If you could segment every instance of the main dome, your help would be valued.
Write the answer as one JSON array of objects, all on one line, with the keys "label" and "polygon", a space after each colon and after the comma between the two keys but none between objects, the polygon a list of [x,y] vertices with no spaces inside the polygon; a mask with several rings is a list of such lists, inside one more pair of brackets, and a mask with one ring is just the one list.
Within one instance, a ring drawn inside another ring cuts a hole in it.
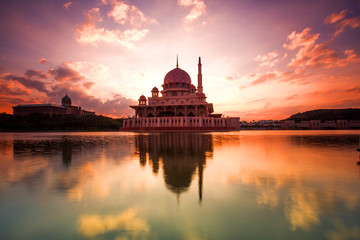
[{"label": "main dome", "polygon": [[62,104],[71,104],[72,102],[70,97],[68,97],[67,93],[62,99]]},{"label": "main dome", "polygon": [[180,83],[191,84],[191,79],[188,73],[185,71],[179,68],[175,68],[167,73],[164,79],[164,84],[176,83]]}]

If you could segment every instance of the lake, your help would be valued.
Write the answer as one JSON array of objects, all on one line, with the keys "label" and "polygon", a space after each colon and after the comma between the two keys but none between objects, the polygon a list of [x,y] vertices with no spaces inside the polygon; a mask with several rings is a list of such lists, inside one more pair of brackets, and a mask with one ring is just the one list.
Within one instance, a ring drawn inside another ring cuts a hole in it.
[{"label": "lake", "polygon": [[359,130],[324,130],[320,131],[244,131],[221,133],[153,133],[149,134],[112,132],[30,133],[0,133],[0,240],[27,239],[223,239],[360,239],[360,177],[359,154],[356,150],[359,146]]}]

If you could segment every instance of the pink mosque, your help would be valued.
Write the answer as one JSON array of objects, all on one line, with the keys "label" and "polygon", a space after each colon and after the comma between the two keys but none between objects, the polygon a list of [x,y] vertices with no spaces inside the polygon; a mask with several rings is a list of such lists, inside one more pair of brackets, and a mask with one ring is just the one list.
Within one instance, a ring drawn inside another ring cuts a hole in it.
[{"label": "pink mosque", "polygon": [[152,96],[147,98],[142,94],[138,100],[138,105],[129,106],[135,110],[135,115],[124,120],[123,127],[119,130],[128,131],[227,131],[238,130],[240,126],[239,123],[240,118],[236,117],[229,117],[225,118],[220,114],[214,114],[213,104],[206,101],[206,96],[203,92],[202,77],[202,68],[201,59],[199,56],[198,69],[198,84],[197,88],[192,83],[189,74],[178,66],[178,58],[176,63],[176,67],[165,75],[162,92],[156,86],[151,90]]}]

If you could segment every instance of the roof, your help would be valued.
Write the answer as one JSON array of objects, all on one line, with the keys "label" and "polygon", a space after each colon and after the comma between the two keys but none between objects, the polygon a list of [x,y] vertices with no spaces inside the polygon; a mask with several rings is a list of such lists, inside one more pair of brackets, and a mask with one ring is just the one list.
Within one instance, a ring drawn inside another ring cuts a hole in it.
[{"label": "roof", "polygon": [[60,105],[50,104],[28,104],[26,105],[20,105],[14,106],[11,108],[24,107],[54,107],[63,108],[67,108],[65,107]]},{"label": "roof", "polygon": [[191,84],[191,79],[188,73],[185,71],[179,68],[175,68],[167,73],[164,79],[164,84],[175,83],[182,83]]}]

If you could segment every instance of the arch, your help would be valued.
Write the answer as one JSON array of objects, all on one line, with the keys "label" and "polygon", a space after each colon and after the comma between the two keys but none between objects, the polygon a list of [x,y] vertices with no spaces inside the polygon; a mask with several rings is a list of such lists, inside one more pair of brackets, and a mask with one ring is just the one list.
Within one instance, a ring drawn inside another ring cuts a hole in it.
[{"label": "arch", "polygon": [[180,83],[178,82],[175,84],[175,88],[179,88],[180,87]]},{"label": "arch", "polygon": [[176,109],[177,116],[185,116],[186,115],[185,108],[182,106],[178,106]]},{"label": "arch", "polygon": [[187,109],[186,114],[184,115],[191,116],[195,116],[195,112],[196,112],[194,107],[193,106],[189,106]]},{"label": "arch", "polygon": [[189,112],[187,116],[188,116],[192,117],[196,115],[192,112]]},{"label": "arch", "polygon": [[146,116],[149,117],[154,117],[154,116],[151,112]]},{"label": "arch", "polygon": [[161,117],[170,117],[175,116],[175,113],[172,111],[161,111],[163,112],[158,112],[160,113],[156,116]]},{"label": "arch", "polygon": [[207,112],[205,107],[203,106],[199,106],[197,111],[197,115],[203,117],[204,117],[208,114],[205,113]]}]

